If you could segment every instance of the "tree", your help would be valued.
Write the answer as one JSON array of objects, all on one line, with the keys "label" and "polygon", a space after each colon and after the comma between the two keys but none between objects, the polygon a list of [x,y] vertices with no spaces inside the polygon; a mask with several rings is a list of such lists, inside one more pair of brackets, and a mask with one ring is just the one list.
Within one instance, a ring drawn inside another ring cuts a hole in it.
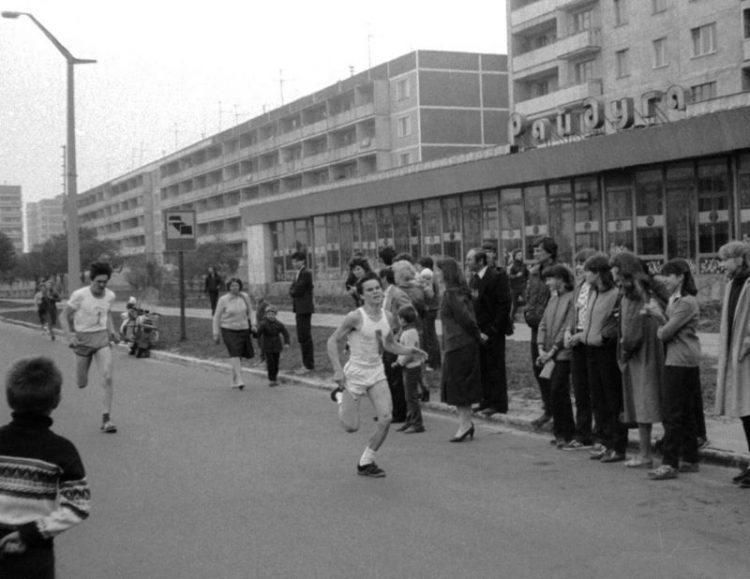
[{"label": "tree", "polygon": [[16,279],[31,281],[37,281],[47,277],[49,272],[44,269],[41,251],[32,251],[34,252],[24,253],[17,257],[15,267],[13,271],[13,277]]},{"label": "tree", "polygon": [[4,278],[9,275],[10,275],[14,268],[16,260],[16,255],[14,245],[8,236],[0,231],[0,277]]},{"label": "tree", "polygon": [[[106,261],[114,268],[119,268],[122,263],[118,243],[113,240],[101,240],[97,238],[95,230],[88,228],[80,228],[79,233],[79,241],[81,265],[84,270],[94,261]],[[54,236],[45,242],[41,249],[41,259],[44,271],[48,274],[62,274],[67,273],[68,267],[67,244],[67,233]]]},{"label": "tree", "polygon": [[225,278],[236,274],[239,264],[239,253],[235,248],[221,241],[205,242],[198,245],[195,251],[184,253],[184,262],[185,270],[184,275],[186,280],[194,280],[197,278],[202,278],[207,272],[208,267],[211,266]]},{"label": "tree", "polygon": [[143,290],[149,287],[160,289],[164,278],[168,276],[167,271],[154,260],[145,255],[138,255],[127,259],[125,275],[126,280],[135,291]]}]

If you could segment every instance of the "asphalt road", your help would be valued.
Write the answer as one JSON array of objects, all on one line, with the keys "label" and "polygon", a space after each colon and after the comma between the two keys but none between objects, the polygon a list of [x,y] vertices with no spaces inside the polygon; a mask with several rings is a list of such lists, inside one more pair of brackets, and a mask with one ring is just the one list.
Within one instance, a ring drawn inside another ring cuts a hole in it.
[{"label": "asphalt road", "polygon": [[[231,391],[222,372],[116,354],[115,420],[121,431],[113,436],[98,432],[101,394],[95,377],[85,391],[74,388],[74,357],[63,341],[50,342],[34,330],[0,323],[0,368],[4,374],[12,360],[33,354],[48,355],[57,360],[66,378],[62,404],[55,414],[55,430],[75,441],[85,461],[93,494],[92,518],[56,540],[60,579],[139,578],[402,578],[745,578],[749,569],[750,494],[727,483],[734,470],[712,465],[673,481],[647,482],[644,472],[590,461],[586,453],[563,453],[552,448],[544,437],[482,424],[473,443],[448,444],[456,425],[448,415],[427,415],[427,433],[409,436],[392,431],[377,460],[389,475],[384,480],[357,477],[354,468],[372,426],[368,404],[363,404],[363,430],[349,435],[338,426],[335,406],[321,390],[289,385],[273,389],[248,375],[246,392]],[[10,416],[3,403],[0,421]]]}]

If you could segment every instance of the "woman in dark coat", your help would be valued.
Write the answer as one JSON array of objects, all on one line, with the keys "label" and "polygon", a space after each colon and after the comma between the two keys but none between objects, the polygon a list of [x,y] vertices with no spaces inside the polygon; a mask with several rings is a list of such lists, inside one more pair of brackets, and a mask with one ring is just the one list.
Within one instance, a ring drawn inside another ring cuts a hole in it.
[{"label": "woman in dark coat", "polygon": [[462,442],[468,437],[473,439],[475,429],[471,417],[472,404],[479,402],[481,397],[481,382],[479,352],[480,339],[480,331],[475,318],[470,290],[467,285],[459,264],[453,258],[445,258],[438,261],[438,266],[444,287],[440,310],[442,326],[443,355],[441,393],[441,401],[458,407],[459,427],[451,442]]}]

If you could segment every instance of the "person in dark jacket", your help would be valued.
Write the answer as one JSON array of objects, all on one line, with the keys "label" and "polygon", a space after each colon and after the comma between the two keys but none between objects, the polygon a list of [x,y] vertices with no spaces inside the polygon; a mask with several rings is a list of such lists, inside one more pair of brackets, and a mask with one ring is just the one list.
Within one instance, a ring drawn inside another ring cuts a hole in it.
[{"label": "person in dark jacket", "polygon": [[523,258],[523,251],[517,248],[512,255],[512,262],[510,265],[508,273],[511,287],[512,306],[511,319],[515,319],[515,315],[518,310],[524,303],[524,296],[528,279],[529,273]]},{"label": "person in dark jacket", "polygon": [[218,301],[219,293],[223,286],[223,281],[222,279],[212,266],[209,266],[204,285],[204,291],[209,297],[212,317],[215,313],[216,307]]},{"label": "person in dark jacket", "polygon": [[290,347],[290,340],[289,333],[285,326],[281,321],[277,319],[277,310],[276,306],[270,304],[265,307],[264,319],[258,324],[257,335],[265,356],[269,386],[274,387],[278,385],[277,378],[279,368],[280,354],[282,350]]},{"label": "person in dark jacket", "polygon": [[297,331],[297,338],[301,348],[303,365],[295,371],[295,374],[306,374],[313,370],[315,366],[312,334],[311,329],[311,319],[314,312],[313,290],[314,286],[312,273],[306,266],[307,256],[305,252],[299,251],[291,255],[292,265],[296,271],[294,279],[289,289],[289,293],[292,298]]},{"label": "person in dark jacket", "polygon": [[531,338],[530,342],[533,372],[539,386],[543,404],[543,414],[533,421],[534,426],[539,428],[551,420],[551,414],[549,382],[538,379],[541,369],[536,363],[538,356],[538,343],[537,339],[538,327],[550,296],[550,291],[544,281],[542,276],[544,269],[556,264],[558,247],[556,242],[550,237],[544,237],[536,242],[533,247],[533,252],[535,264],[529,273],[526,292],[526,306],[524,312],[525,321],[531,330]]}]

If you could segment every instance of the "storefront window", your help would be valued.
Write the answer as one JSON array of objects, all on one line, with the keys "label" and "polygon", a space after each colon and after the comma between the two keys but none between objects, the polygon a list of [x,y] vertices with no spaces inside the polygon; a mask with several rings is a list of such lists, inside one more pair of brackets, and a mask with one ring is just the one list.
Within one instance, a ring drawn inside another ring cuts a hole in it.
[{"label": "storefront window", "polygon": [[696,226],[695,222],[696,206],[696,183],[693,163],[680,163],[667,166],[665,188],[666,192],[667,248],[667,259],[680,257],[694,262],[696,255]]},{"label": "storefront window", "polygon": [[422,235],[422,217],[421,204],[417,202],[409,204],[409,229],[410,251],[411,255],[416,256],[429,255],[429,251],[423,250]]},{"label": "storefront window", "polygon": [[407,203],[393,206],[394,249],[397,253],[406,252],[411,254],[410,250],[409,235],[409,216]]},{"label": "storefront window", "polygon": [[376,208],[377,234],[377,243],[378,247],[393,246],[395,250],[393,232],[393,216],[391,206],[384,206]]},{"label": "storefront window", "polygon": [[558,243],[558,258],[565,263],[572,263],[573,259],[574,218],[572,189],[570,180],[549,183],[549,216],[550,236]]},{"label": "storefront window", "polygon": [[313,266],[315,279],[326,279],[327,271],[326,261],[327,253],[327,240],[326,221],[324,216],[317,216],[313,218],[314,234]]},{"label": "storefront window", "polygon": [[463,259],[462,252],[461,210],[460,198],[456,196],[443,198],[442,202],[443,216],[443,251],[444,255],[451,257],[462,263]]},{"label": "storefront window", "polygon": [[471,248],[481,247],[482,237],[481,233],[482,221],[481,195],[477,193],[473,194],[467,194],[462,197],[462,223],[463,240],[467,252]]},{"label": "storefront window", "polygon": [[284,257],[283,242],[284,236],[283,232],[284,226],[284,222],[277,222],[271,225],[271,235],[274,275],[274,281],[279,282],[284,281]]},{"label": "storefront window", "polygon": [[727,159],[716,159],[714,160],[702,161],[698,163],[698,227],[699,253],[701,257],[706,256],[710,260],[714,258],[720,246],[726,243],[729,239],[730,234],[729,221],[730,199],[730,182]]},{"label": "storefront window", "polygon": [[341,269],[344,270],[348,267],[348,264],[354,253],[353,246],[352,217],[350,213],[343,213],[339,215],[340,233],[340,249]]},{"label": "storefront window", "polygon": [[326,226],[327,236],[326,243],[327,279],[337,279],[341,277],[340,243],[339,217],[338,215],[330,215],[326,217]]},{"label": "storefront window", "polygon": [[498,192],[494,190],[482,192],[481,209],[482,213],[481,238],[482,243],[494,243],[498,250],[498,261],[503,260],[504,250],[499,238],[498,207]]},{"label": "storefront window", "polygon": [[525,233],[527,253],[527,258],[531,259],[533,256],[533,245],[542,237],[548,236],[548,207],[544,185],[537,185],[535,186],[525,187],[523,196],[524,202],[525,226]]},{"label": "storefront window", "polygon": [[377,244],[376,231],[376,220],[375,209],[371,208],[362,210],[361,215],[360,229],[361,233],[361,246],[368,256],[376,256],[379,248]]},{"label": "storefront window", "polygon": [[661,167],[637,171],[635,176],[636,194],[636,253],[645,260],[661,263],[666,255],[665,246],[664,186]]},{"label": "storefront window", "polygon": [[426,253],[430,255],[442,255],[442,221],[441,204],[439,199],[432,199],[424,201],[423,217],[424,235],[424,241]]},{"label": "storefront window", "polygon": [[630,175],[626,173],[613,173],[605,176],[606,212],[607,227],[606,243],[610,253],[625,250],[633,251],[633,210],[632,187]]},{"label": "storefront window", "polygon": [[575,199],[575,252],[584,248],[601,249],[601,198],[598,179],[594,176],[590,177],[577,178],[574,183]]},{"label": "storefront window", "polygon": [[750,242],[750,154],[744,154],[739,157],[738,184],[739,201],[740,207],[739,213],[740,221],[740,237],[744,240]]},{"label": "storefront window", "polygon": [[499,209],[500,231],[500,237],[502,241],[502,246],[505,253],[510,254],[517,249],[523,249],[523,239],[522,235],[523,227],[523,216],[522,193],[520,188],[512,188],[510,189],[504,189],[500,191],[500,205]]}]

